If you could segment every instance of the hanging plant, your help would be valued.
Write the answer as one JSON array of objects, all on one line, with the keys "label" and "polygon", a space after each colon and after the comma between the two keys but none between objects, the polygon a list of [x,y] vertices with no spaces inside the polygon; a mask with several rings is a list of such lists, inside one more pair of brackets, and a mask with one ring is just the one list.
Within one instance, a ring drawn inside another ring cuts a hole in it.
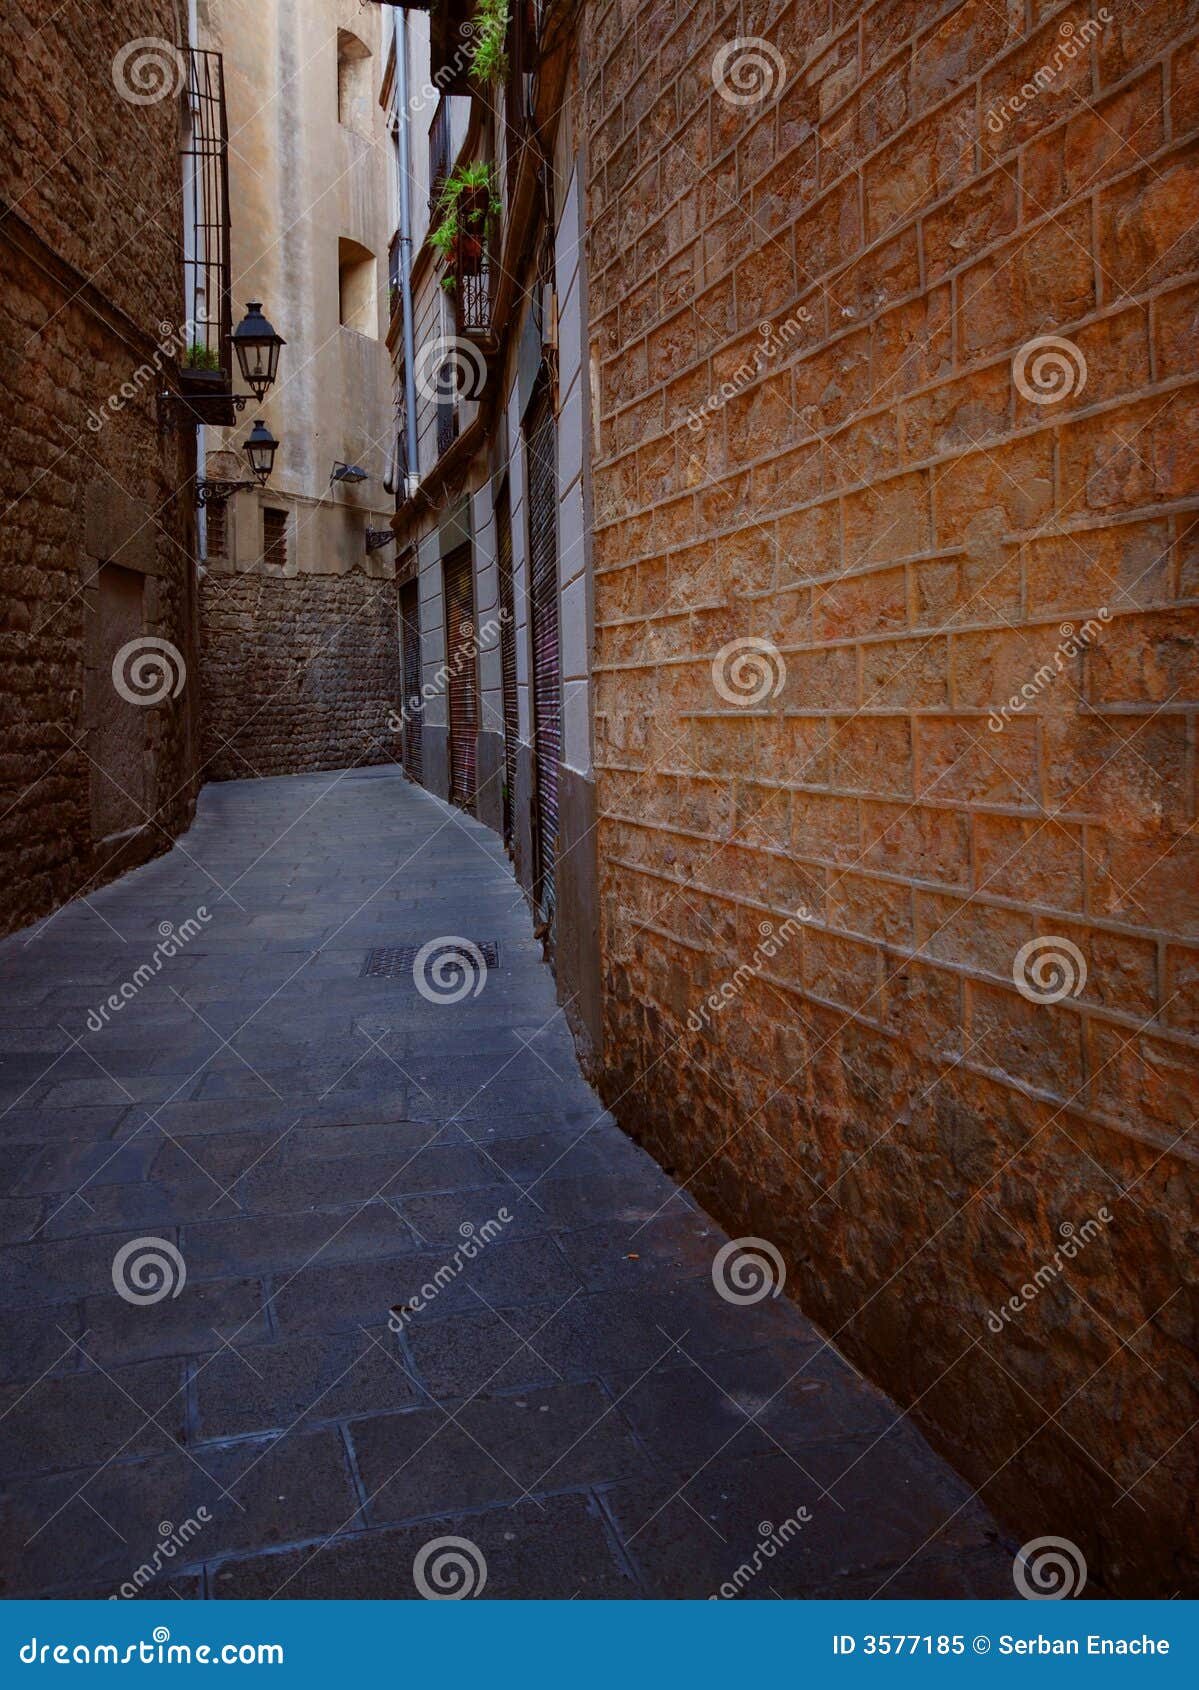
[{"label": "hanging plant", "polygon": [[510,16],[510,0],[479,0],[473,19],[473,33],[469,67],[471,75],[480,83],[495,84],[502,83],[507,77],[509,66],[506,48]]},{"label": "hanging plant", "polygon": [[489,161],[479,160],[455,169],[443,187],[437,224],[429,234],[429,243],[447,263],[447,273],[441,282],[444,288],[452,291],[458,276],[478,274],[482,267],[488,223],[501,212],[501,203],[495,190],[492,165]]},{"label": "hanging plant", "polygon": [[193,341],[186,350],[183,367],[189,370],[212,372],[218,372],[221,368],[217,352],[200,341]]}]

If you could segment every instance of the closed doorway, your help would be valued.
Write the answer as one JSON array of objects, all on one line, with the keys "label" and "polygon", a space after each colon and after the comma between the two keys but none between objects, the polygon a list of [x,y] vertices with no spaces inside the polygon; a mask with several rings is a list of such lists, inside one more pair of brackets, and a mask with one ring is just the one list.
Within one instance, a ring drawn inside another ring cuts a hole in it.
[{"label": "closed doorway", "polygon": [[156,658],[144,635],[143,574],[109,563],[99,570],[94,614],[89,630],[92,683],[89,691],[92,834],[97,842],[133,831],[149,821],[147,762],[149,706],[153,699],[139,696],[157,676]]},{"label": "closed doorway", "polygon": [[406,772],[417,782],[423,781],[422,749],[423,700],[419,600],[419,585],[415,579],[402,584],[400,595],[401,682],[403,698],[401,757]]},{"label": "closed doorway", "polygon": [[549,388],[543,379],[531,404],[524,424],[527,462],[530,587],[529,599],[533,674],[532,702],[535,779],[535,898],[546,918],[552,920],[555,903],[555,871],[557,858],[562,717],[558,609],[558,569],[556,503],[556,429]]},{"label": "closed doorway", "polygon": [[505,843],[511,851],[513,844],[519,722],[513,551],[509,494],[505,485],[496,506],[498,581],[501,622],[500,639],[504,741],[503,821]]},{"label": "closed doorway", "polygon": [[470,545],[457,548],[444,562],[448,683],[450,802],[473,812],[476,786],[476,746],[479,717],[476,663],[477,641],[474,620],[473,577]]}]

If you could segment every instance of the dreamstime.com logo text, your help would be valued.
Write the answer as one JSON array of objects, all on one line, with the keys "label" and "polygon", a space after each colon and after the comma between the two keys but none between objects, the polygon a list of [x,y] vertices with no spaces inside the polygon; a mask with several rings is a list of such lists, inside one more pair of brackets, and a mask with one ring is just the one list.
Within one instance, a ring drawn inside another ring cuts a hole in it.
[{"label": "dreamstime.com logo text", "polygon": [[139,365],[114,393],[109,395],[98,408],[90,407],[85,421],[89,431],[98,435],[112,415],[116,415],[143,393],[148,386],[157,387],[157,379],[162,377],[165,367],[177,362],[180,354],[185,352],[197,337],[197,326],[190,320],[178,326],[162,319],[158,325],[160,339],[151,358]]},{"label": "dreamstime.com logo text", "polygon": [[730,1579],[725,1581],[707,1600],[733,1599],[738,1597],[755,1576],[811,1521],[812,1515],[806,1506],[801,1506],[777,1527],[768,1522],[759,1523],[759,1540],[750,1558],[739,1565]]},{"label": "dreamstime.com logo text", "polygon": [[994,733],[1002,732],[1013,714],[1020,714],[1065,670],[1067,661],[1079,655],[1089,647],[1112,616],[1107,606],[1100,608],[1098,619],[1090,618],[1077,629],[1070,623],[1060,624],[1061,639],[1050,660],[1040,666],[1034,674],[1008,702],[990,713],[987,727]]},{"label": "dreamstime.com logo text", "polygon": [[690,407],[686,418],[687,426],[693,433],[700,433],[708,420],[753,384],[766,368],[785,353],[802,328],[813,323],[812,315],[805,307],[801,307],[777,327],[767,320],[759,325],[760,341],[741,363],[699,407]]},{"label": "dreamstime.com logo text", "polygon": [[448,1262],[443,1263],[407,1302],[390,1310],[388,1324],[392,1333],[399,1333],[415,1314],[423,1312],[465,1269],[493,1241],[498,1237],[513,1218],[506,1207],[500,1207],[495,1218],[477,1227],[467,1220],[458,1229],[463,1240]]},{"label": "dreamstime.com logo text", "polygon": [[460,631],[465,636],[450,662],[441,664],[430,681],[424,683],[419,692],[404,700],[403,709],[389,713],[387,724],[389,732],[396,735],[433,700],[444,693],[450,680],[459,676],[467,665],[475,662],[481,650],[495,638],[510,618],[508,609],[501,609],[495,617],[489,618],[477,631],[464,622]]},{"label": "dreamstime.com logo text", "polygon": [[766,963],[777,957],[810,918],[810,912],[802,905],[776,929],[771,921],[763,921],[759,926],[761,941],[755,948],[749,960],[740,964],[733,974],[705,998],[702,1005],[688,1015],[687,1026],[689,1031],[697,1032],[708,1026],[713,1016],[717,1015],[741,994],[749,983],[761,974]]},{"label": "dreamstime.com logo text", "polygon": [[133,1599],[154,1582],[188,1544],[212,1518],[208,1508],[202,1505],[197,1508],[195,1517],[190,1516],[177,1527],[166,1521],[159,1523],[159,1541],[149,1559],[136,1569],[129,1580],[125,1581],[109,1600]]},{"label": "dreamstime.com logo text", "polygon": [[1105,7],[1101,7],[1095,16],[1076,26],[1072,20],[1065,20],[1059,26],[1059,43],[1048,59],[1019,90],[987,110],[984,120],[991,134],[997,134],[1041,94],[1051,89],[1059,76],[1074,61],[1086,53],[1091,43],[1112,20],[1112,13]]},{"label": "dreamstime.com logo text", "polygon": [[125,982],[97,1007],[89,1010],[86,1023],[90,1032],[99,1033],[112,1015],[117,1013],[160,973],[165,962],[176,956],[186,943],[202,930],[211,918],[206,906],[198,906],[195,917],[189,917],[177,927],[167,920],[161,922],[158,929],[160,937],[148,961],[142,963]]},{"label": "dreamstime.com logo text", "polygon": [[1026,1282],[996,1310],[989,1312],[985,1323],[992,1333],[1001,1333],[1014,1316],[1022,1312],[1044,1291],[1054,1283],[1086,1246],[1110,1224],[1113,1217],[1106,1206],[1100,1206],[1095,1217],[1089,1217],[1077,1229],[1072,1222],[1063,1222],[1059,1228],[1061,1240],[1049,1261],[1038,1267],[1031,1280]]},{"label": "dreamstime.com logo text", "polygon": [[470,66],[476,30],[475,24],[468,20],[458,26],[459,43],[452,57],[434,72],[431,80],[425,82],[408,97],[407,107],[413,117],[436,105],[444,93],[452,91],[452,86]]},{"label": "dreamstime.com logo text", "polygon": [[161,1666],[203,1664],[241,1665],[283,1665],[284,1647],[278,1643],[177,1644],[170,1641],[170,1630],[164,1626],[156,1626],[150,1639],[124,1645],[113,1643],[39,1643],[35,1636],[19,1648],[18,1657],[22,1664],[41,1665],[140,1665]]}]

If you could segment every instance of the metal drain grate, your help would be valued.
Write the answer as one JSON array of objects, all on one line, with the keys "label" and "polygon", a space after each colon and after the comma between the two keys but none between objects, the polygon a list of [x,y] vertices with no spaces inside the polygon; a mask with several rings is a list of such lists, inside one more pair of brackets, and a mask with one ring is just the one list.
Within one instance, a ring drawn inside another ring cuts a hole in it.
[{"label": "metal drain grate", "polygon": [[[375,948],[367,952],[360,976],[393,979],[406,977],[412,979],[414,966],[424,946],[411,944]],[[433,952],[427,960],[440,966],[458,961],[469,971],[477,967],[476,958],[448,939],[433,942]],[[488,970],[499,967],[499,944],[493,940],[466,940],[482,958]]]}]

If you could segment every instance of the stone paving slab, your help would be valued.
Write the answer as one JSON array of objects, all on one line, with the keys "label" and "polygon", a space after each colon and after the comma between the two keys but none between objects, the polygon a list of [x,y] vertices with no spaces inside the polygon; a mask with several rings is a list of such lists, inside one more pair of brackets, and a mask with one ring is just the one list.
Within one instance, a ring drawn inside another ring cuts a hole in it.
[{"label": "stone paving slab", "polygon": [[[966,1485],[933,1455],[900,1408],[865,1383],[785,1297],[738,1305],[719,1294],[711,1268],[726,1236],[612,1121],[581,1078],[551,978],[497,838],[386,769],[208,786],[183,846],[0,945],[0,1588],[6,1594],[107,1595],[124,1586],[180,1526],[186,1539],[146,1590],[188,1599],[287,1596],[416,1598],[416,1557],[438,1537],[466,1537],[486,1570],[485,1596],[609,1598],[706,1595],[734,1576],[767,1525],[804,1506],[810,1513],[743,1595],[1011,1595],[1011,1551]],[[443,1002],[407,976],[363,977],[366,951],[455,934],[500,945],[480,992]],[[106,1016],[96,1011],[201,907],[209,918]],[[149,1279],[122,1278],[120,1260],[154,1257]]]}]

